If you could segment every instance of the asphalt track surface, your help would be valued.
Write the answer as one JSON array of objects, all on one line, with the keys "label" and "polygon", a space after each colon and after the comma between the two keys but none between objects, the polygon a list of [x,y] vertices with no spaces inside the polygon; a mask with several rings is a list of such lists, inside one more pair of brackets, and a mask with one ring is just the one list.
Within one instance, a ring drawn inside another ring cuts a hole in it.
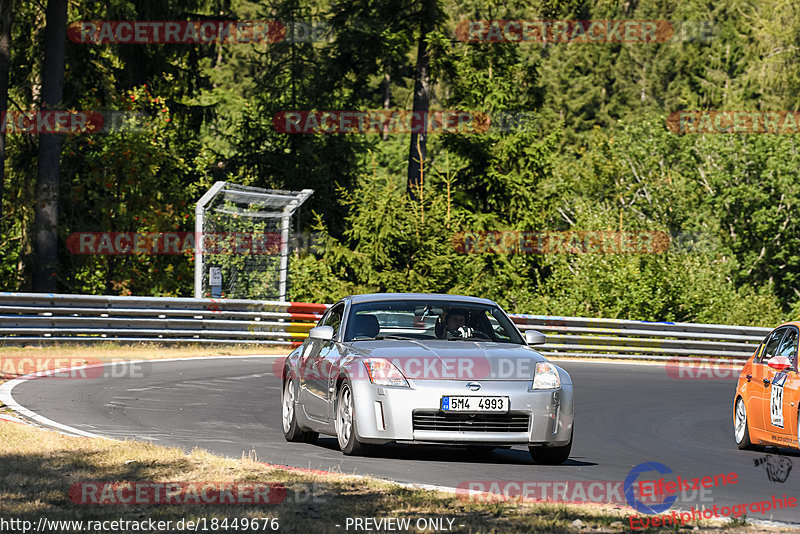
[{"label": "asphalt track surface", "polygon": [[[768,500],[785,495],[800,499],[800,454],[787,450],[779,451],[795,466],[784,483],[770,482],[764,465],[756,466],[754,461],[780,452],[773,448],[758,452],[737,450],[732,434],[732,397],[736,381],[732,379],[675,379],[663,366],[573,361],[558,361],[573,377],[576,399],[574,444],[569,462],[559,466],[534,465],[526,448],[501,449],[475,457],[460,448],[394,445],[384,446],[372,457],[345,457],[338,449],[335,438],[321,437],[317,444],[286,443],[281,432],[280,381],[273,371],[274,358],[236,358],[149,362],[128,378],[36,379],[21,383],[12,392],[17,403],[49,419],[85,431],[113,438],[135,438],[191,450],[196,446],[234,459],[254,450],[258,459],[269,463],[353,474],[364,474],[403,482],[455,487],[473,481],[507,481],[623,481],[634,466],[646,462],[660,462],[673,470],[666,480],[737,473],[737,484],[714,488],[702,495],[690,490],[671,508],[687,510],[694,506],[724,506]],[[800,523],[800,507],[747,515],[751,518]],[[640,476],[657,480],[655,471]]]}]

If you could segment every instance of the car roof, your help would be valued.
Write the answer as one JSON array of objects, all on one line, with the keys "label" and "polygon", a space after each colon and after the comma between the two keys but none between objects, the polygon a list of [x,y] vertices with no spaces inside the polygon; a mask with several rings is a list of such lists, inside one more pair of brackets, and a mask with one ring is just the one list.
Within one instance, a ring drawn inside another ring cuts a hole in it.
[{"label": "car roof", "polygon": [[428,293],[372,293],[368,294],[352,295],[344,298],[355,304],[365,302],[372,302],[398,300],[447,300],[452,302],[496,305],[496,303],[486,298],[449,294]]}]

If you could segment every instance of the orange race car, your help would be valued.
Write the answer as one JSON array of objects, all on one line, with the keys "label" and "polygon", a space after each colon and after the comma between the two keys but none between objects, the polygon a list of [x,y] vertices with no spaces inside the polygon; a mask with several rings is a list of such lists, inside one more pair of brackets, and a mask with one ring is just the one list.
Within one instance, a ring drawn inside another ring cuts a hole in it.
[{"label": "orange race car", "polygon": [[790,322],[780,326],[768,334],[754,354],[748,359],[739,376],[734,400],[734,437],[740,449],[745,449],[760,445],[800,448],[800,376],[798,372],[798,340],[800,336],[800,322]]}]

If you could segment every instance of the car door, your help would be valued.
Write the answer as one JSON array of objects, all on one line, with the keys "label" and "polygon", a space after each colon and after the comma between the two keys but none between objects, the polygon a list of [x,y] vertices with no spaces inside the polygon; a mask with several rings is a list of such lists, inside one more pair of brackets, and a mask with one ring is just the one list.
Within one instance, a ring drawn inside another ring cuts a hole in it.
[{"label": "car door", "polygon": [[328,421],[328,384],[331,371],[330,357],[335,348],[344,309],[344,304],[340,303],[331,307],[317,326],[331,326],[335,332],[332,341],[325,341],[317,339],[309,339],[307,346],[304,350],[299,362],[300,372],[300,399],[305,412],[308,417],[321,421]]},{"label": "car door", "polygon": [[765,413],[769,413],[769,408],[766,403],[768,397],[771,380],[768,373],[771,369],[767,366],[766,362],[777,353],[781,341],[787,330],[787,327],[780,327],[769,334],[766,338],[759,353],[754,360],[752,367],[752,375],[748,375],[747,412],[750,426],[761,431],[766,430]]},{"label": "car door", "polygon": [[796,421],[796,404],[792,404],[796,400],[797,382],[797,366],[798,340],[800,332],[796,326],[789,326],[773,356],[784,356],[794,363],[794,367],[783,371],[774,370],[768,366],[768,359],[764,358],[762,362],[765,368],[765,375],[763,381],[765,385],[765,391],[763,411],[765,430],[770,433],[774,440],[784,442],[780,437],[793,436],[797,430]]},{"label": "car door", "polygon": [[787,443],[795,446],[800,447],[800,426],[798,426],[798,418],[800,418],[800,367],[800,356],[796,343],[793,357],[788,356],[792,363],[791,367],[787,372],[787,378],[784,384],[784,394],[783,394],[785,425],[787,439]]}]

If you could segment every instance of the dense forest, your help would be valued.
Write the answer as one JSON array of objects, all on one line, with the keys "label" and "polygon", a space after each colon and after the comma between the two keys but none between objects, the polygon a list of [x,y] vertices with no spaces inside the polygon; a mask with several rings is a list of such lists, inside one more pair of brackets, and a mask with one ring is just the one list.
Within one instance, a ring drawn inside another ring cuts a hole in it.
[{"label": "dense forest", "polygon": [[[6,110],[0,153],[3,169],[0,233],[0,290],[132,295],[192,296],[192,255],[75,255],[66,242],[73,232],[192,232],[196,200],[217,180],[275,189],[316,191],[299,212],[299,229],[318,236],[312,249],[294,252],[290,264],[290,300],[328,302],[346,294],[371,291],[439,291],[491,297],[512,312],[765,325],[800,315],[800,218],[792,216],[800,203],[798,137],[790,127],[749,133],[753,128],[675,128],[679,112],[777,112],[790,119],[800,103],[800,10],[789,2],[774,0],[533,1],[453,0],[296,0],[255,2],[248,0],[0,0],[0,59],[0,95]],[[467,111],[491,117],[525,117],[513,127],[430,132],[404,129],[358,133],[290,133],[275,124],[281,113],[312,110]],[[461,238],[481,232],[505,232],[509,235],[574,232],[659,233],[683,244],[644,252],[566,250],[532,253],[484,244],[479,253],[466,253]],[[134,43],[96,38],[80,21],[274,21],[267,39]],[[112,128],[93,133],[39,135],[14,129],[6,119],[16,113],[50,109],[125,113],[147,119],[136,128]],[[657,21],[656,38],[581,38],[590,25],[573,21]],[[516,26],[493,27],[489,21],[552,21],[568,21],[560,35],[522,40]]]}]

